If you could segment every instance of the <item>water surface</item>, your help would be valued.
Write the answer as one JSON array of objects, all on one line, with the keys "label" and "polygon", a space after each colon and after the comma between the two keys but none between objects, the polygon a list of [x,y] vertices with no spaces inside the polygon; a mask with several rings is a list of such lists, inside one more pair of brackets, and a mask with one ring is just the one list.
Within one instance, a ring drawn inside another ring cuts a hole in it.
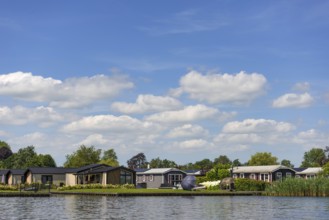
[{"label": "water surface", "polygon": [[211,197],[201,196],[193,197],[189,196],[173,197],[114,197],[96,196],[60,195],[47,198],[30,198],[26,197],[18,198],[0,198],[0,209],[1,207],[0,219],[160,219],[198,219],[202,220],[209,219],[329,219],[329,198],[278,197],[244,196],[217,196]]}]

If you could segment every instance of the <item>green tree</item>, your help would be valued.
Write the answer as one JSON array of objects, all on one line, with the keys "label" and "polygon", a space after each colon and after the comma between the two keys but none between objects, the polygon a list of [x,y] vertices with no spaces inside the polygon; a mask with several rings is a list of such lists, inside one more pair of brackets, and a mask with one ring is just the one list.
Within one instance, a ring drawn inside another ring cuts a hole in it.
[{"label": "green tree", "polygon": [[147,163],[148,163],[145,155],[143,154],[145,153],[138,153],[138,154],[134,156],[130,159],[127,162],[127,164],[130,169],[145,168],[147,167]]},{"label": "green tree", "polygon": [[195,162],[195,166],[197,169],[204,170],[209,170],[213,168],[213,162],[211,160],[207,159],[203,159],[203,160]]},{"label": "green tree", "polygon": [[56,167],[56,163],[52,156],[48,154],[42,155],[44,154],[39,154],[38,156],[38,160],[41,167]]},{"label": "green tree", "polygon": [[251,166],[269,165],[277,165],[280,164],[276,161],[278,160],[277,157],[273,156],[272,155],[271,153],[267,152],[259,152],[251,156],[251,158],[248,162],[248,165]]},{"label": "green tree", "polygon": [[230,172],[229,170],[231,166],[229,165],[231,164],[218,164],[215,166],[210,170],[206,173],[207,180],[210,181],[220,180],[226,177],[228,177],[230,176]]},{"label": "green tree", "polygon": [[99,149],[95,149],[95,147],[93,146],[87,147],[89,146],[81,145],[78,150],[72,153],[73,154],[66,155],[66,162],[64,163],[64,167],[71,168],[75,167],[79,167],[92,164],[99,163],[100,161],[101,150]]},{"label": "green tree", "polygon": [[292,164],[291,165],[291,161],[286,159],[285,159],[284,158],[281,162],[281,165],[286,166],[292,168],[295,166]]},{"label": "green tree", "polygon": [[220,155],[219,157],[214,159],[214,164],[230,164],[233,162],[225,155]]},{"label": "green tree", "polygon": [[115,149],[110,149],[106,151],[104,151],[103,156],[101,159],[102,160],[98,163],[104,164],[115,167],[120,165],[119,164],[119,163],[117,159],[118,159],[115,151],[113,150]]},{"label": "green tree", "polygon": [[318,148],[312,148],[311,150],[304,153],[304,159],[302,162],[301,167],[321,167],[325,164],[327,159],[325,153],[324,149]]},{"label": "green tree", "polygon": [[158,157],[156,158],[151,160],[150,163],[149,162],[151,168],[173,168],[177,167],[177,164],[173,161],[166,159],[163,160]]},{"label": "green tree", "polygon": [[11,156],[13,154],[11,150],[11,147],[5,142],[0,140],[0,160],[4,160]]}]

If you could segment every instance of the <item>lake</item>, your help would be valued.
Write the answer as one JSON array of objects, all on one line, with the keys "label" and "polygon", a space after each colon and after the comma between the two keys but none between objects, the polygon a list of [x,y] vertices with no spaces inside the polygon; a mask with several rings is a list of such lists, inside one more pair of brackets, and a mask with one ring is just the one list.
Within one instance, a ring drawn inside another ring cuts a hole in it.
[{"label": "lake", "polygon": [[54,195],[50,197],[42,198],[14,197],[0,198],[0,209],[1,207],[0,219],[167,219],[203,219],[295,219],[329,219],[329,198],[279,197],[245,196],[200,196],[194,197],[190,196],[168,197],[116,197],[94,196],[64,195]]}]

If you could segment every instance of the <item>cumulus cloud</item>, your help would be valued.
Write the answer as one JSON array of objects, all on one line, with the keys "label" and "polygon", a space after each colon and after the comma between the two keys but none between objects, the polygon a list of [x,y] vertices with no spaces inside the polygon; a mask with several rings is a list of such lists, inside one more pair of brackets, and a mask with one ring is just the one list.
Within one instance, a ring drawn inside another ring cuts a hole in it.
[{"label": "cumulus cloud", "polygon": [[179,100],[175,99],[171,97],[167,97],[150,95],[139,95],[135,103],[119,102],[114,102],[111,107],[113,111],[114,110],[123,113],[128,114],[139,113],[156,112],[172,110],[180,108],[182,105]]},{"label": "cumulus cloud", "polygon": [[302,108],[312,106],[310,105],[314,102],[314,98],[308,93],[300,94],[289,93],[279,97],[273,101],[272,106],[275,108],[280,108],[293,107]]},{"label": "cumulus cloud", "polygon": [[168,132],[167,137],[172,138],[193,138],[204,137],[208,135],[209,134],[208,130],[207,130],[200,126],[199,125],[185,124],[185,125],[178,127],[174,128]]},{"label": "cumulus cloud", "polygon": [[181,110],[173,111],[167,111],[159,113],[154,114],[147,117],[146,118],[147,121],[161,122],[165,123],[186,122],[190,122],[198,120],[207,119],[211,118],[219,114],[219,112],[216,108],[208,107],[204,105],[197,105],[193,106],[188,106]]},{"label": "cumulus cloud", "polygon": [[177,89],[171,90],[173,94],[180,95],[178,94],[185,93],[189,94],[190,98],[200,101],[205,101],[211,104],[222,103],[233,103],[240,104],[249,103],[256,98],[264,94],[267,80],[263,75],[256,73],[248,74],[243,71],[235,75],[231,74],[211,74],[203,75],[196,71],[191,71],[180,79],[180,87]]},{"label": "cumulus cloud", "polygon": [[241,121],[235,121],[227,123],[223,128],[221,133],[217,135],[213,140],[218,143],[235,144],[247,145],[256,143],[269,144],[279,143],[283,141],[287,141],[290,134],[295,128],[295,126],[289,123],[285,122],[278,122],[274,120],[258,119],[248,119]]},{"label": "cumulus cloud", "polygon": [[90,145],[96,146],[103,145],[109,142],[108,141],[108,140],[104,138],[104,136],[100,134],[94,134],[87,136],[84,140],[79,143],[79,145],[83,145],[92,146]]},{"label": "cumulus cloud", "polygon": [[228,123],[224,126],[222,131],[225,133],[255,133],[274,132],[287,132],[291,131],[295,129],[295,126],[289,123],[285,122],[278,122],[274,120],[260,119],[246,119],[242,121],[236,121],[230,122]]},{"label": "cumulus cloud", "polygon": [[323,132],[321,132],[315,129],[310,129],[308,130],[299,132],[295,137],[294,140],[295,143],[301,144],[308,147],[308,148],[315,147],[319,147],[323,148],[323,147],[328,145],[329,139],[329,135]]},{"label": "cumulus cloud", "polygon": [[92,132],[101,131],[122,133],[131,132],[142,132],[149,131],[157,129],[157,126],[150,122],[144,122],[134,118],[127,116],[99,115],[91,116],[85,117],[81,119],[70,123],[64,126],[63,129],[66,132]]},{"label": "cumulus cloud", "polygon": [[303,92],[309,91],[310,87],[310,84],[307,82],[298,82],[300,83],[296,83],[293,87],[293,90]]},{"label": "cumulus cloud", "polygon": [[40,126],[44,127],[49,126],[59,121],[63,120],[63,117],[52,108],[51,107],[47,107],[41,106],[34,108],[28,108],[21,106],[16,106],[12,108],[5,106],[4,107],[0,107],[0,124],[23,125],[29,123],[36,123]]},{"label": "cumulus cloud", "polygon": [[209,148],[213,144],[211,144],[207,141],[203,139],[191,139],[193,140],[188,140],[180,142],[178,142],[174,143],[174,147],[175,149],[190,150],[204,150]]},{"label": "cumulus cloud", "polygon": [[45,78],[41,76],[36,76],[31,73],[16,72],[14,73],[0,75],[0,95],[9,96],[18,99],[37,102],[47,102],[51,106],[65,108],[75,108],[88,105],[95,101],[114,97],[122,91],[134,87],[133,83],[129,82],[126,77],[120,76],[115,76],[111,77],[103,75],[97,75],[90,77],[83,77],[66,79],[65,81],[58,80],[51,78]]}]

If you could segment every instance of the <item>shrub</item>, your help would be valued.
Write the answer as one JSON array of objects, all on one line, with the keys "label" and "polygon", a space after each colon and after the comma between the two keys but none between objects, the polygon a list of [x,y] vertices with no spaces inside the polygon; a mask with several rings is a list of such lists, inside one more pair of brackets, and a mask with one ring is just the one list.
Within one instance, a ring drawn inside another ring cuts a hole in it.
[{"label": "shrub", "polygon": [[115,185],[109,184],[105,185],[99,184],[77,184],[79,185],[69,186],[58,187],[57,190],[60,191],[72,190],[89,189],[125,189],[131,189],[135,188],[135,185],[133,184],[125,184],[121,185],[117,184]]},{"label": "shrub", "polygon": [[234,184],[235,182],[235,189],[238,191],[263,191],[265,190],[267,185],[269,185],[269,183],[262,181],[250,179],[244,178],[237,178],[239,179],[235,179]]}]

